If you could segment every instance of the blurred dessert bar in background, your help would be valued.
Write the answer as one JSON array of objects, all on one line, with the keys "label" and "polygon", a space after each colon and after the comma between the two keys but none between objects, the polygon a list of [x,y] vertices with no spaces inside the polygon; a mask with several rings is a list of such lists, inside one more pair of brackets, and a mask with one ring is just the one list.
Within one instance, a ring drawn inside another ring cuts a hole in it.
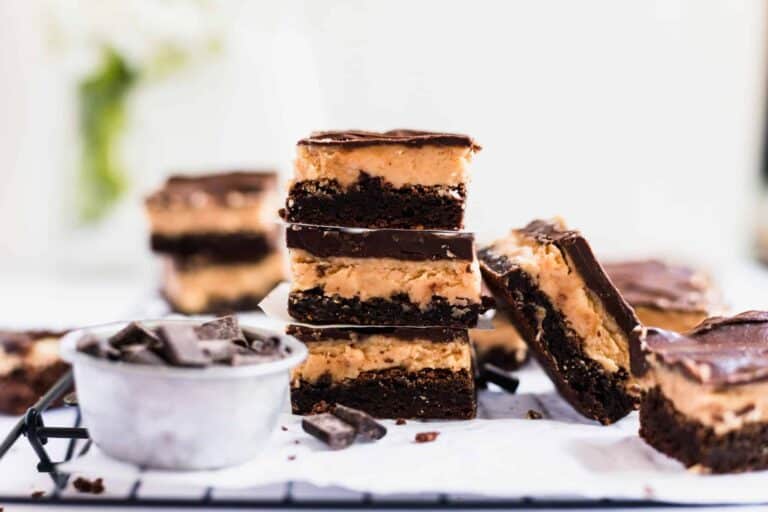
[{"label": "blurred dessert bar in background", "polygon": [[686,266],[669,264],[658,260],[644,260],[640,261],[611,262],[604,264],[605,270],[626,301],[633,307],[640,321],[645,325],[679,332],[683,332],[693,328],[706,318],[721,313],[722,307],[719,296],[709,277],[704,273]]},{"label": "blurred dessert bar in background", "polygon": [[633,370],[639,375],[645,374],[653,385],[643,398],[640,411],[641,435],[646,442],[661,452],[681,461],[685,466],[704,472],[724,473],[768,468],[768,320],[768,312],[750,311],[731,317],[712,317],[684,335],[650,327],[644,341],[644,357],[633,361]]},{"label": "blurred dessert bar in background", "polygon": [[173,309],[181,313],[192,314],[255,309],[260,301],[284,276],[284,265],[280,251],[281,237],[274,213],[277,203],[277,175],[273,172],[258,171],[254,172],[234,172],[196,176],[174,176],[168,179],[162,188],[146,198],[146,210],[150,225],[152,250],[161,256],[163,263],[162,293]]},{"label": "blurred dessert bar in background", "polygon": [[553,381],[561,395],[583,415],[607,424],[617,421],[635,408],[639,389],[630,374],[630,352],[639,350],[640,325],[632,310],[612,284],[595,258],[589,245],[578,231],[568,230],[561,220],[547,221],[537,220],[478,251],[484,280],[496,297],[508,308],[516,328],[526,340],[534,355]]},{"label": "blurred dessert bar in background", "polygon": [[473,327],[477,322],[478,316],[484,309],[481,297],[481,277],[474,251],[474,235],[467,233],[440,233],[418,230],[367,230],[298,225],[290,225],[287,230],[286,238],[290,256],[292,287],[289,299],[289,314],[300,322],[323,324],[384,325],[434,325],[456,327]]},{"label": "blurred dessert bar in background", "polygon": [[65,333],[46,331],[0,331],[0,413],[11,414],[22,414],[38,400],[67,370],[69,366],[59,358],[59,338]]},{"label": "blurred dessert bar in background", "polygon": [[470,137],[464,135],[406,130],[394,130],[382,133],[359,131],[317,132],[298,142],[294,179],[291,184],[283,215],[287,222],[360,227],[453,230],[461,229],[463,224],[470,160],[480,148]]},{"label": "blurred dessert bar in background", "polygon": [[495,311],[492,320],[492,329],[470,329],[470,338],[476,352],[478,365],[489,363],[508,371],[516,370],[526,362],[529,356],[528,347],[510,319],[508,312],[500,308]]},{"label": "blurred dessert bar in background", "polygon": [[471,418],[475,416],[476,404],[471,351],[466,329],[455,329],[439,327],[368,327],[320,328],[293,325],[288,327],[288,333],[308,345],[309,354],[305,362],[293,371],[291,388],[293,411],[298,414],[323,412],[325,407],[338,403],[363,410],[378,418]]}]

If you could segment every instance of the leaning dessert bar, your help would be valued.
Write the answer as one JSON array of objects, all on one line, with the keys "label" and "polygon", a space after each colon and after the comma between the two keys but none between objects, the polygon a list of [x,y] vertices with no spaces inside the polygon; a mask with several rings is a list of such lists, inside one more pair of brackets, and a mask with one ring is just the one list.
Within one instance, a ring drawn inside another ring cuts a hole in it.
[{"label": "leaning dessert bar", "polygon": [[415,230],[356,230],[292,224],[287,230],[286,239],[290,254],[291,275],[293,279],[289,302],[289,314],[300,322],[320,324],[387,325],[435,325],[455,327],[470,327],[475,325],[479,314],[484,308],[481,298],[481,281],[479,267],[474,254],[474,236],[466,233],[449,234]]},{"label": "leaning dessert bar", "polygon": [[506,303],[516,328],[526,340],[528,345],[563,397],[584,415],[606,424],[617,421],[635,408],[639,390],[630,373],[630,352],[639,350],[640,325],[633,312],[612,284],[595,258],[588,244],[579,232],[567,229],[561,221],[546,221],[536,220],[479,251],[483,276],[495,295]]},{"label": "leaning dessert bar", "polygon": [[360,131],[318,132],[298,142],[295,174],[282,215],[287,222],[358,227],[456,230],[462,228],[467,190],[469,164],[473,154],[481,149],[470,137],[464,135],[406,130],[395,130],[382,133]]},{"label": "leaning dessert bar", "polygon": [[473,418],[476,412],[476,401],[471,350],[466,330],[437,327],[410,328],[406,327],[318,328],[294,325],[289,327],[288,332],[306,344],[309,351],[306,361],[293,372],[291,385],[293,413],[304,414],[319,412],[336,403],[360,409],[380,418]]}]

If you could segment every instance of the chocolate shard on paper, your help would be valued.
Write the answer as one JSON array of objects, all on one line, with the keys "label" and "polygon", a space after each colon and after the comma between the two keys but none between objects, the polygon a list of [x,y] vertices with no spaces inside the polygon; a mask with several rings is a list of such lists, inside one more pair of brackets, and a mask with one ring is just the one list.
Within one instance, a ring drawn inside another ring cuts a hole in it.
[{"label": "chocolate shard on paper", "polygon": [[332,408],[331,413],[338,418],[354,427],[359,435],[368,440],[377,440],[382,438],[386,435],[387,431],[386,427],[380,423],[376,421],[373,417],[362,411],[339,404],[337,404]]},{"label": "chocolate shard on paper", "polygon": [[305,417],[302,421],[302,427],[304,431],[326,444],[331,448],[336,449],[345,448],[353,443],[356,435],[355,428],[330,413],[319,414]]}]

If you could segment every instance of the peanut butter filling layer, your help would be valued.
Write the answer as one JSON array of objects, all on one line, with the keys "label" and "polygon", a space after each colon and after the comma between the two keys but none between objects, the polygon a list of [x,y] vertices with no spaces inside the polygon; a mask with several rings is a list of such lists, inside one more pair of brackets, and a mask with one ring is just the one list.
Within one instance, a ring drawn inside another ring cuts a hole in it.
[{"label": "peanut butter filling layer", "polygon": [[472,148],[466,147],[437,146],[410,147],[397,144],[354,148],[347,148],[320,146],[298,146],[295,164],[295,181],[316,180],[336,180],[343,186],[349,186],[357,181],[361,171],[375,177],[380,177],[398,189],[406,185],[417,185],[432,186],[436,185],[453,186],[464,184],[468,181],[468,168],[473,152]]},{"label": "peanut butter filling layer", "polygon": [[507,257],[513,264],[517,265],[531,277],[555,308],[561,312],[567,323],[583,341],[583,349],[588,356],[597,362],[608,372],[612,373],[623,369],[629,372],[629,340],[621,331],[613,318],[608,314],[600,301],[589,289],[580,275],[568,261],[559,248],[552,244],[542,244],[529,237],[514,232],[508,237],[497,241],[494,245],[494,251]]},{"label": "peanut butter filling layer", "polygon": [[51,365],[55,363],[59,360],[59,339],[55,337],[37,340],[33,343],[28,351],[22,354],[14,353],[7,353],[0,345],[0,376],[5,376],[20,368],[43,368]]},{"label": "peanut butter filling layer", "polygon": [[276,253],[254,264],[247,263],[198,265],[188,268],[179,268],[171,258],[164,258],[164,293],[183,311],[195,312],[205,309],[211,301],[218,300],[234,301],[243,296],[265,296],[285,276],[284,265],[281,255]]},{"label": "peanut butter filling layer", "polygon": [[333,381],[340,381],[357,378],[362,372],[401,368],[412,374],[424,369],[447,369],[453,371],[469,370],[471,366],[471,354],[469,344],[461,341],[439,342],[417,339],[402,340],[382,335],[372,335],[358,341],[334,340],[308,343],[309,354],[305,362],[292,371],[292,387],[298,387],[303,382],[314,383],[328,374]]},{"label": "peanut butter filling layer", "polygon": [[362,302],[374,298],[388,298],[397,294],[407,294],[412,303],[426,307],[435,295],[442,297],[450,302],[464,305],[480,302],[480,276],[478,262],[461,260],[417,261],[408,261],[389,258],[362,258],[340,257],[319,258],[303,250],[293,249],[290,253],[290,259],[293,291],[304,291],[319,287],[324,289],[325,295],[338,295],[345,298],[359,298]]},{"label": "peanut butter filling layer", "polygon": [[659,386],[664,396],[671,401],[676,409],[687,417],[710,427],[719,435],[744,427],[746,423],[768,421],[768,382],[764,381],[721,388],[692,381],[673,369],[656,363],[649,374],[653,384]]},{"label": "peanut butter filling layer", "polygon": [[497,311],[492,320],[493,329],[470,329],[470,337],[479,352],[483,352],[495,347],[501,347],[509,351],[521,352],[523,357],[527,350],[527,346],[517,330],[509,320],[506,314]]},{"label": "peanut butter filling layer", "polygon": [[165,204],[158,202],[147,202],[146,209],[152,233],[169,236],[200,233],[232,233],[245,231],[252,233],[268,233],[274,231],[276,206],[277,202],[274,194],[245,194],[234,192],[228,193],[224,202],[219,198],[213,198],[202,192],[187,201],[175,201]]},{"label": "peanut butter filling layer", "polygon": [[709,316],[706,312],[693,312],[669,310],[663,310],[640,306],[634,308],[639,319],[643,325],[648,326],[656,327],[677,332],[684,332],[689,330],[696,326]]}]

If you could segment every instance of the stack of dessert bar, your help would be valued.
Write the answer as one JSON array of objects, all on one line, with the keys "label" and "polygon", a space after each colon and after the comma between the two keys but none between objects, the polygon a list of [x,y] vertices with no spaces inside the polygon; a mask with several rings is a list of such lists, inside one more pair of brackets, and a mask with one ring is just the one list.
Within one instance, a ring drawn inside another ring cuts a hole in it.
[{"label": "stack of dessert bar", "polygon": [[260,301],[284,276],[284,266],[280,249],[279,228],[273,217],[277,196],[277,175],[273,172],[231,172],[197,176],[174,176],[168,179],[162,188],[146,198],[146,209],[151,228],[151,246],[153,251],[161,256],[163,263],[163,277],[162,292],[173,310],[187,314],[211,313],[255,309]]},{"label": "stack of dessert bar", "polygon": [[477,413],[472,354],[468,333],[483,310],[479,270],[472,234],[462,232],[469,161],[479,148],[469,136],[400,130],[383,133],[350,131],[316,133],[298,143],[295,174],[282,216],[289,223],[286,234],[292,281],[288,307],[290,315],[303,325],[289,326],[289,332],[307,344],[310,355],[292,376],[292,406],[297,414],[317,413],[336,403],[360,409],[380,418],[472,418]]}]

